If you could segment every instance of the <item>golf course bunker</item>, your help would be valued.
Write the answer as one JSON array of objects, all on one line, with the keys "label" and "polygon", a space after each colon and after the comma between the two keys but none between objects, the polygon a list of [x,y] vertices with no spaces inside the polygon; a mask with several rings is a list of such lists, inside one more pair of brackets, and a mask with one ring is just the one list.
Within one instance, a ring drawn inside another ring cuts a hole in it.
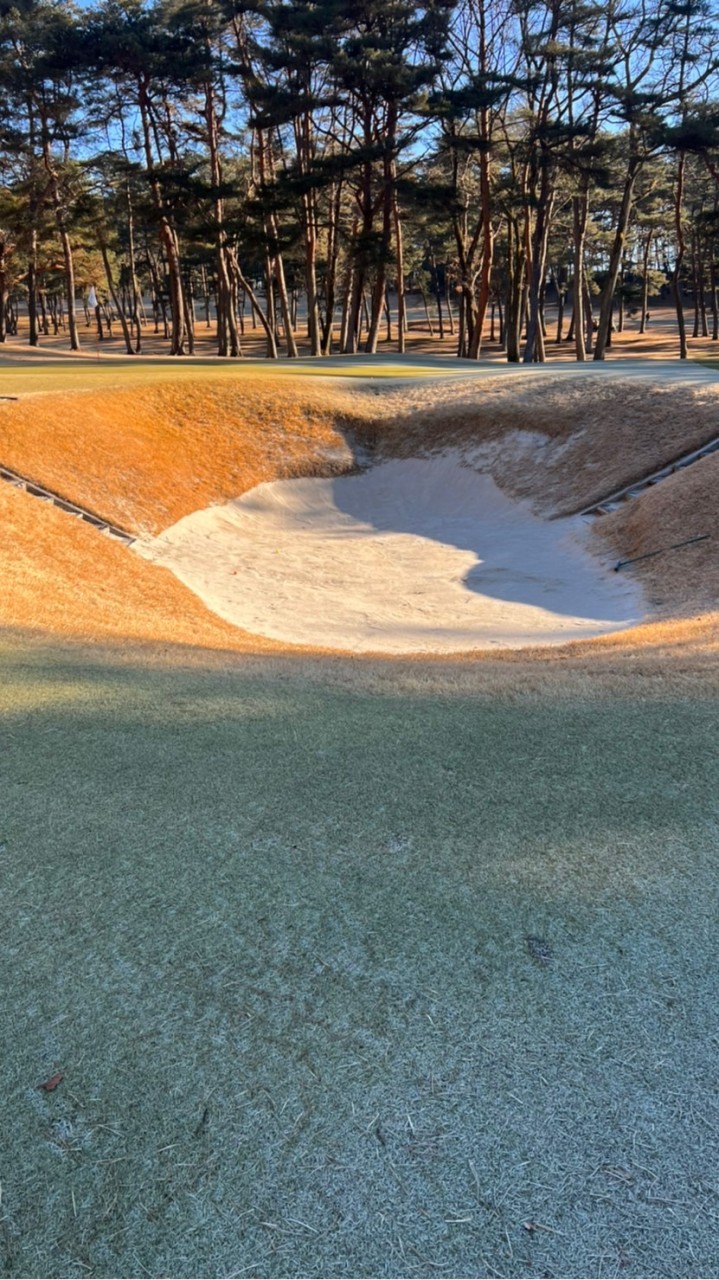
[{"label": "golf course bunker", "polygon": [[431,653],[560,644],[621,629],[640,621],[645,611],[638,588],[589,552],[589,528],[581,519],[541,520],[525,503],[510,499],[490,477],[468,465],[459,449],[437,455],[384,461],[363,472],[325,478],[301,478],[261,484],[233,502],[189,514],[157,537],[136,542],[137,553],[169,569],[217,615],[249,632],[286,642],[360,652]]}]

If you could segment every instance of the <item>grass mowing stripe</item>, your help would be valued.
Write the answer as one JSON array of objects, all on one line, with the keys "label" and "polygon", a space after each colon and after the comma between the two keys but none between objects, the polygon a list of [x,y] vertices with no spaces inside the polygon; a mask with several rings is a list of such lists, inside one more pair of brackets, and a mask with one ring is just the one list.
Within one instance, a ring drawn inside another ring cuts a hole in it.
[{"label": "grass mowing stripe", "polygon": [[273,380],[302,377],[384,379],[437,377],[438,373],[453,377],[475,373],[475,364],[444,359],[423,363],[421,359],[405,361],[348,359],[334,357],[326,361],[309,360],[257,361],[249,360],[238,363],[194,357],[186,362],[159,358],[145,360],[141,358],[97,360],[87,359],[54,360],[50,357],[36,362],[18,363],[0,359],[0,389],[4,397],[33,393],[54,393],[63,391],[152,385],[157,383],[227,379],[240,382],[248,378]]},{"label": "grass mowing stripe", "polygon": [[[290,672],[122,669],[96,655],[90,667],[68,652],[19,660],[17,701],[8,660],[5,685],[1,950],[5,1012],[2,1267],[5,1275],[255,1274],[262,1275],[422,1275],[432,1266],[456,1274],[715,1274],[719,1262],[712,1210],[717,1115],[716,986],[716,701],[668,695],[661,681],[649,682],[641,701],[442,697],[432,690],[405,698],[304,684]],[[66,1077],[52,1095],[34,1087],[57,1069]]]}]

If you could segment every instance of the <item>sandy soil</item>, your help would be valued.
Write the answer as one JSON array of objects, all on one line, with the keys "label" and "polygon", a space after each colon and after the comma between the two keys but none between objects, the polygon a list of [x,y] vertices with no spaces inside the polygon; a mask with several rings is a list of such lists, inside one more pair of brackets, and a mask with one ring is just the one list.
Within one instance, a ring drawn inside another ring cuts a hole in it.
[{"label": "sandy soil", "polygon": [[487,647],[517,648],[530,644],[558,644],[619,629],[641,619],[645,610],[636,586],[606,570],[586,552],[587,529],[581,520],[547,522],[534,516],[526,504],[509,500],[489,475],[481,473],[456,449],[426,459],[390,460],[356,475],[330,479],[300,479],[261,485],[231,504],[195,512],[154,539],[134,543],[141,555],[169,568],[219,616],[250,631],[279,640],[361,652],[455,652]]}]

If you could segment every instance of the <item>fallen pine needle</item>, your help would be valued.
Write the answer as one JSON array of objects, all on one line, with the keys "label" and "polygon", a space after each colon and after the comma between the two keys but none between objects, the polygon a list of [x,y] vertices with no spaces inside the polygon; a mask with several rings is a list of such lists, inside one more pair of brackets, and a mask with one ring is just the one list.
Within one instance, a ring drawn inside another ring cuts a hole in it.
[{"label": "fallen pine needle", "polygon": [[41,1083],[36,1086],[37,1089],[47,1092],[52,1092],[57,1088],[64,1078],[63,1072],[57,1072],[57,1073],[44,1082]]},{"label": "fallen pine needle", "polygon": [[526,1220],[523,1224],[523,1228],[530,1233],[534,1231],[542,1231],[563,1236],[562,1232],[550,1226],[531,1220]]}]

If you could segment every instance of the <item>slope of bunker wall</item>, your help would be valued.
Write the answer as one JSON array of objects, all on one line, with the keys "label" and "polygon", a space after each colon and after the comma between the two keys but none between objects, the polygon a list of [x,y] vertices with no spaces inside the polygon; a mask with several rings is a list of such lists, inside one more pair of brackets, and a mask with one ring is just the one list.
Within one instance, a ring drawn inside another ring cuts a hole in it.
[{"label": "slope of bunker wall", "polygon": [[322,385],[311,388],[244,379],[233,385],[218,381],[120,388],[31,397],[0,406],[0,463],[130,531],[156,533],[192,511],[227,500],[264,481],[305,474],[327,473],[353,466],[352,455],[337,422],[349,401]]},{"label": "slope of bunker wall", "polygon": [[488,471],[509,496],[528,500],[536,512],[549,516],[570,515],[719,436],[719,388],[704,385],[692,387],[586,377],[575,382],[544,376],[506,376],[482,382],[481,387],[461,384],[393,390],[381,399],[382,417],[366,428],[367,439],[377,457],[408,457],[450,447],[478,448],[477,466]]},{"label": "slope of bunker wall", "polygon": [[648,604],[654,613],[663,616],[691,616],[701,611],[716,609],[719,596],[719,455],[713,454],[668,477],[655,487],[650,488],[623,507],[597,521],[594,530],[596,547],[606,546],[608,555],[618,554],[623,560],[644,557],[620,572],[628,572],[642,584]]}]

